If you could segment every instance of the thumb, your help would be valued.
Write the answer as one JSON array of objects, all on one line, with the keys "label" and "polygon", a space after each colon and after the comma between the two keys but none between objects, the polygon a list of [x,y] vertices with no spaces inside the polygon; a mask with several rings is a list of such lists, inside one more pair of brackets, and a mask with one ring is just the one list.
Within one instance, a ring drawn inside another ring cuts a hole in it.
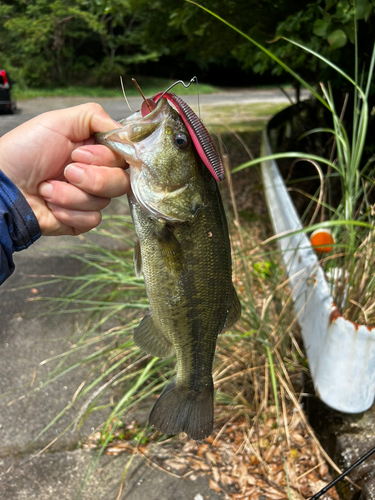
[{"label": "thumb", "polygon": [[54,123],[54,129],[59,121],[60,131],[68,138],[74,142],[84,141],[97,132],[104,132],[122,127],[119,123],[113,120],[105,111],[99,103],[88,103],[76,106],[57,111],[51,111],[49,117]]}]

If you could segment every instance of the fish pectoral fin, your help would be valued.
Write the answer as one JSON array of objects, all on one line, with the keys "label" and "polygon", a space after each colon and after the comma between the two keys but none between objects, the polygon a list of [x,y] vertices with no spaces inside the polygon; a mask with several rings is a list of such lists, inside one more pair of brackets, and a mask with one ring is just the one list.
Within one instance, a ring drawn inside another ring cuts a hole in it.
[{"label": "fish pectoral fin", "polygon": [[160,330],[160,329],[155,326],[150,310],[142,320],[140,324],[133,333],[133,339],[135,344],[148,354],[157,357],[166,358],[172,356],[174,353],[174,348],[172,344]]},{"label": "fish pectoral fin", "polygon": [[188,184],[185,185],[179,188],[175,189],[171,191],[164,191],[162,195],[163,202],[164,201],[169,199],[173,199],[179,196],[188,188]]},{"label": "fish pectoral fin", "polygon": [[170,227],[166,223],[155,235],[159,243],[159,247],[163,255],[163,261],[165,264],[166,268],[171,274],[178,275],[182,274],[187,271],[187,263],[180,244],[173,233]]},{"label": "fish pectoral fin", "polygon": [[235,290],[233,286],[233,288],[232,303],[223,329],[221,333],[222,333],[233,326],[240,318],[241,316],[241,305],[239,299]]},{"label": "fish pectoral fin", "polygon": [[141,278],[143,272],[142,267],[142,258],[141,253],[140,242],[138,238],[136,238],[135,243],[133,257],[135,272],[136,277],[139,279]]}]

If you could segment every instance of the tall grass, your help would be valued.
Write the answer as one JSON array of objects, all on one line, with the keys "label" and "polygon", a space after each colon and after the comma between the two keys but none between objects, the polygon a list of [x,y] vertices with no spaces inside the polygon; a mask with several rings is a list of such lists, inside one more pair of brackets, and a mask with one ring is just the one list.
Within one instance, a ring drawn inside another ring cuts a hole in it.
[{"label": "tall grass", "polygon": [[[328,157],[298,152],[279,153],[247,162],[237,167],[234,172],[253,166],[267,159],[301,158],[327,166],[327,171],[321,189],[325,191],[322,199],[326,199],[334,176],[338,176],[341,184],[341,197],[337,203],[322,203],[315,198],[324,216],[321,222],[307,229],[312,231],[320,227],[330,227],[335,235],[336,243],[333,254],[325,261],[332,288],[332,293],[337,304],[347,319],[367,323],[375,320],[375,281],[372,277],[374,273],[374,231],[372,198],[374,185],[374,158],[364,158],[364,149],[368,131],[369,109],[368,102],[375,62],[375,41],[372,50],[372,55],[366,83],[359,73],[358,56],[357,23],[354,23],[355,38],[353,68],[354,78],[352,78],[331,61],[308,47],[287,38],[283,39],[316,57],[332,68],[344,79],[352,85],[353,93],[353,121],[351,125],[352,134],[348,133],[344,123],[345,112],[341,109],[344,104],[338,109],[334,99],[333,90],[330,85],[320,84],[321,93],[304,80],[280,59],[247,35],[210,10],[190,0],[185,0],[196,5],[234,30],[265,53],[290,74],[312,94],[331,114],[333,127],[317,127],[302,136],[319,133],[330,133],[334,139],[332,148]],[[328,200],[333,199],[328,194]]]}]

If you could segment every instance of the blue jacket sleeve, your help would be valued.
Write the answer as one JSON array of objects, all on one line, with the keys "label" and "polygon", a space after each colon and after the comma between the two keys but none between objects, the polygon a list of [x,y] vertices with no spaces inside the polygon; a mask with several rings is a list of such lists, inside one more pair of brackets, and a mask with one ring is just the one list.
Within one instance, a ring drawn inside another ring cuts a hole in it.
[{"label": "blue jacket sleeve", "polygon": [[39,225],[35,215],[24,197],[18,188],[0,171],[0,285],[14,272],[13,252],[22,250],[27,248],[41,236]]}]

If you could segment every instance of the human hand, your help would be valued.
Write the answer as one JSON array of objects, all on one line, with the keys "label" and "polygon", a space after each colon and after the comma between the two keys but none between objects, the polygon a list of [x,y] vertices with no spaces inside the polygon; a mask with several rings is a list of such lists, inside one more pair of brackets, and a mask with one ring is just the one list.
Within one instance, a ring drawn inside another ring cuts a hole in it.
[{"label": "human hand", "polygon": [[127,166],[124,159],[116,155],[104,146],[94,144],[93,133],[111,130],[120,126],[110,118],[100,105],[95,103],[89,103],[70,108],[44,113],[21,125],[0,138],[0,169],[22,192],[36,216],[43,235],[77,235],[96,227],[101,221],[101,210],[109,204],[111,198],[125,194],[130,189],[129,176],[124,170]]}]

